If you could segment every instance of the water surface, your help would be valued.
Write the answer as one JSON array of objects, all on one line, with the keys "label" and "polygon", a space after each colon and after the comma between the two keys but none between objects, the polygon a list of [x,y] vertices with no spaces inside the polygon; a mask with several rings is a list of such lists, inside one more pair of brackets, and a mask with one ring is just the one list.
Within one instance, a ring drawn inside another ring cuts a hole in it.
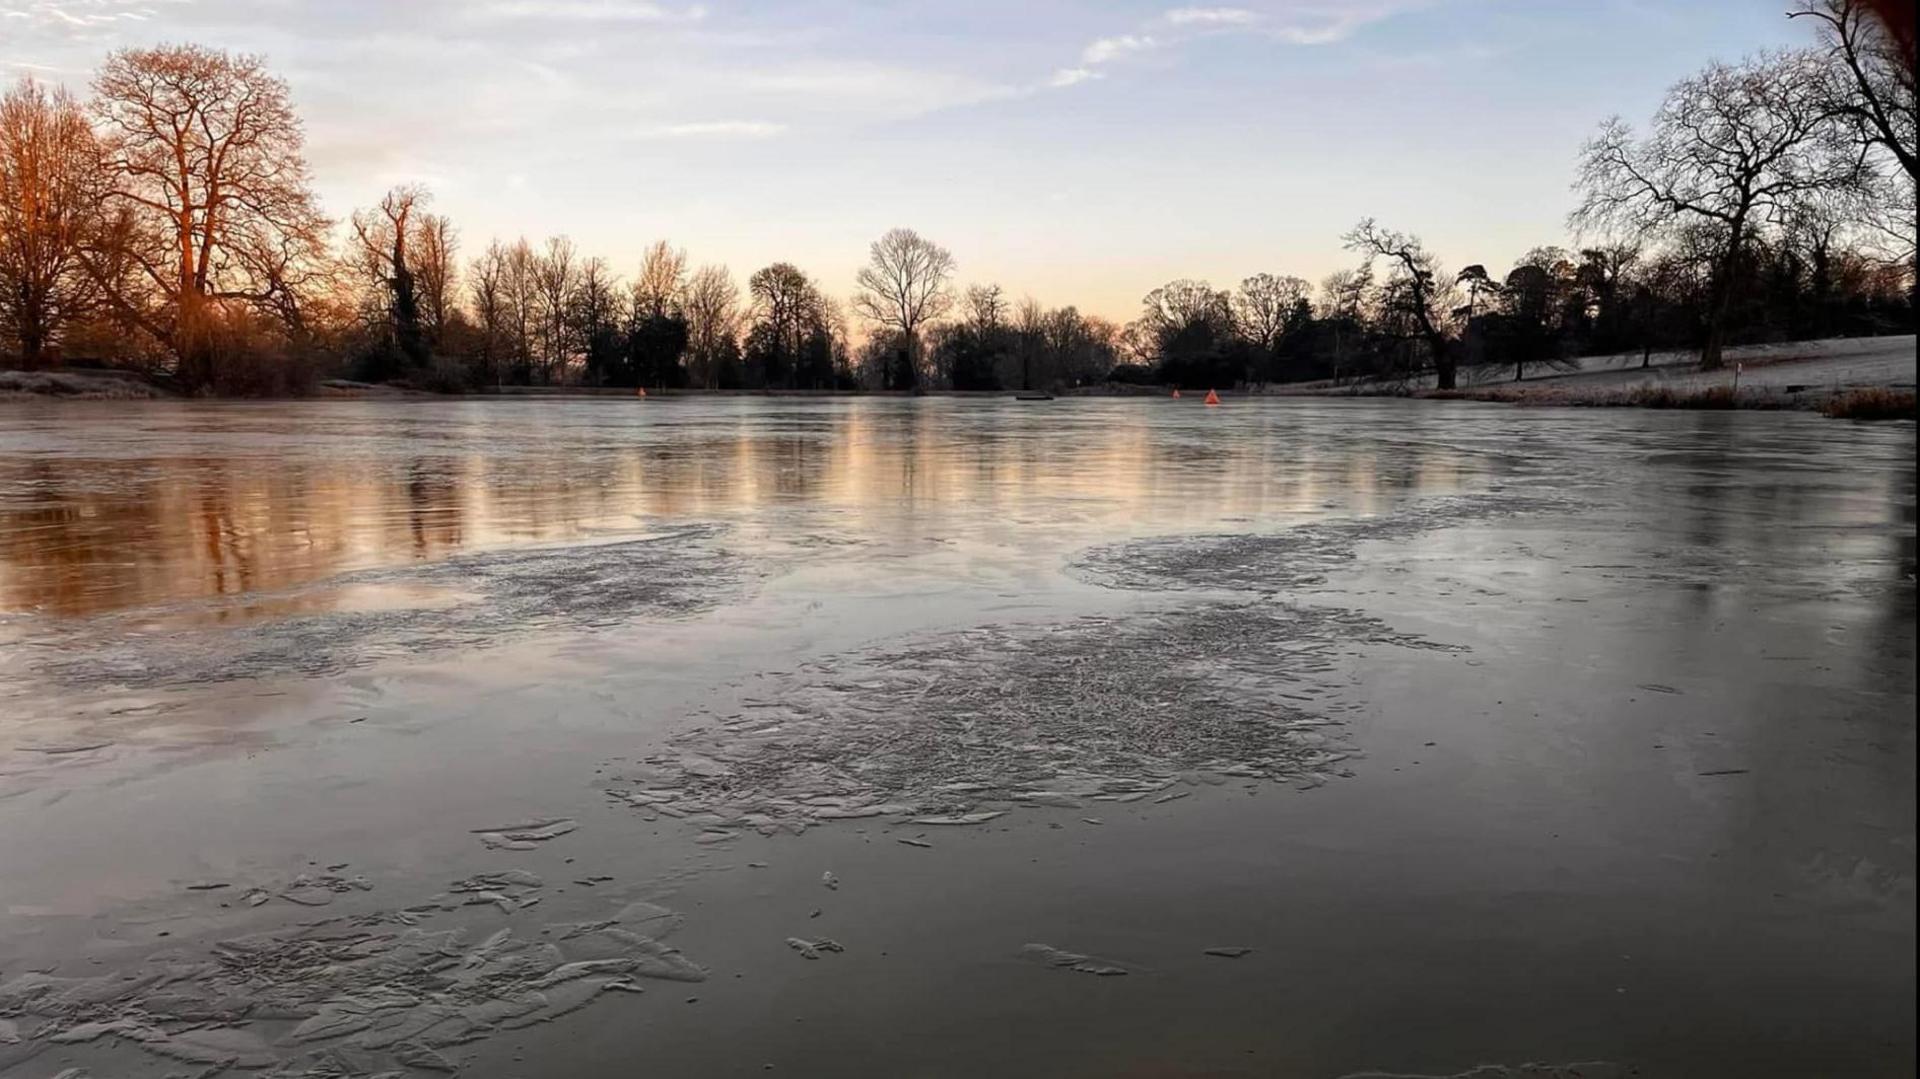
[{"label": "water surface", "polygon": [[[646,898],[686,915],[674,942],[710,976],[697,990],[615,994],[563,1019],[446,1046],[474,1074],[627,1075],[636,1059],[684,1074],[1340,1074],[1376,1068],[1446,1075],[1484,1062],[1611,1060],[1652,1075],[1903,1074],[1912,1068],[1915,430],[1789,416],[1522,409],[1435,403],[736,399],[20,404],[0,415],[0,970],[120,971],[247,932],[281,932],[316,913],[295,901],[232,904],[243,888],[324,901],[326,913],[385,918],[480,872],[536,872],[542,906],[433,914],[527,933]],[[0,1043],[0,1074],[164,1074],[166,1059],[106,1035],[71,1047]],[[1028,943],[1095,956],[1130,973],[1101,979],[1022,960]],[[561,818],[573,827],[501,850],[486,828]],[[303,1060],[282,1027],[242,1020],[278,1060]],[[809,960],[785,943],[797,936],[846,946]]]}]

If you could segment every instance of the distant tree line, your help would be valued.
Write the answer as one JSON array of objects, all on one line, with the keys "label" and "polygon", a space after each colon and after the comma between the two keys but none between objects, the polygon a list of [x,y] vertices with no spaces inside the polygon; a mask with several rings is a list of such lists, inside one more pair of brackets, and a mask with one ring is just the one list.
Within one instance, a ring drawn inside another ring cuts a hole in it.
[{"label": "distant tree line", "polygon": [[1913,330],[1915,302],[1916,116],[1913,41],[1890,34],[1860,0],[1804,0],[1789,15],[1813,26],[1816,45],[1711,66],[1672,87],[1644,132],[1612,118],[1582,147],[1571,224],[1577,245],[1535,247],[1510,267],[1448,267],[1415,236],[1364,219],[1342,238],[1357,263],[1318,282],[1261,272],[1228,289],[1181,279],[1152,290],[1128,325],[1008,296],[992,283],[959,288],[952,253],[906,228],[876,239],[845,306],[798,266],[776,261],[739,282],[724,265],[697,266],[666,241],[649,247],[631,280],[565,239],[494,241],[463,261],[459,233],[421,186],[399,185],[343,224],[328,220],[313,197],[289,88],[257,59],[189,45],[123,50],[105,60],[85,101],[25,78],[0,97],[0,356],[31,367],[86,360],[165,371],[191,389],[230,393],[286,392],[321,374],[461,391],[513,384],[723,389],[1052,389],[1117,381],[1195,387],[1428,374],[1451,387],[1463,367],[1526,373],[1597,353],[1695,348],[1712,368],[1729,344]]}]

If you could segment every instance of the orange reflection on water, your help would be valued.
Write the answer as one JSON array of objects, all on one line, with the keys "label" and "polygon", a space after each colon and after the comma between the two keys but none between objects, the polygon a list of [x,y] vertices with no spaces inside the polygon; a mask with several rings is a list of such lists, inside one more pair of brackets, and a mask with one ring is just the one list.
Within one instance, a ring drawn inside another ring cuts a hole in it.
[{"label": "orange reflection on water", "polygon": [[686,520],[734,524],[747,542],[806,529],[888,541],[1001,536],[1016,525],[1041,542],[1094,543],[1124,534],[1325,512],[1374,513],[1398,490],[1456,490],[1480,467],[1457,453],[1401,450],[1389,461],[1370,442],[1298,427],[1303,417],[1250,405],[1204,412],[1161,401],[1085,401],[1040,408],[1006,401],[713,399],[638,402],[590,399],[533,401],[326,401],[264,405],[75,403],[16,411],[0,429],[0,610],[74,616],[190,600],[301,588],[353,570],[444,558],[459,551],[639,534]]}]

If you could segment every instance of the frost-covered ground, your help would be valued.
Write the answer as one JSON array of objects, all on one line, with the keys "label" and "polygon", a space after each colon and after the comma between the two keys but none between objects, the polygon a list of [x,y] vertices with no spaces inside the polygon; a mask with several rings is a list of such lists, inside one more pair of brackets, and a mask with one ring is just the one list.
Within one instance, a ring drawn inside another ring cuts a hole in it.
[{"label": "frost-covered ground", "polygon": [[[1742,365],[1738,383],[1743,392],[1757,391],[1813,399],[1843,390],[1882,387],[1914,389],[1916,377],[1916,338],[1908,336],[1839,339],[1737,347],[1726,350],[1728,367],[1718,372],[1699,371],[1697,352],[1656,352],[1645,358],[1640,352],[1578,358],[1575,370],[1556,369],[1545,365],[1530,366],[1525,379],[1515,383],[1511,367],[1480,366],[1461,371],[1462,388],[1482,387],[1523,395],[1616,394],[1642,387],[1662,387],[1682,391],[1734,385],[1734,364]],[[1352,386],[1335,387],[1326,382],[1276,388],[1280,394],[1334,394],[1354,392]],[[1416,389],[1433,389],[1434,378],[1430,373],[1405,383]]]},{"label": "frost-covered ground", "polygon": [[12,397],[44,397],[105,400],[150,399],[168,396],[140,377],[132,374],[29,371],[0,369],[0,401]]}]

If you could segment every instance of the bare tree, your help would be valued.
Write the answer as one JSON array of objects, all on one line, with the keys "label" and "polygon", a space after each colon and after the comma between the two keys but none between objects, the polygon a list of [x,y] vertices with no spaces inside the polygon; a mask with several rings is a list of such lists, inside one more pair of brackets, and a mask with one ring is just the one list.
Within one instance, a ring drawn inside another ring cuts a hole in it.
[{"label": "bare tree", "polygon": [[616,339],[621,304],[616,292],[617,284],[614,274],[603,258],[591,256],[580,263],[575,285],[570,292],[569,309],[571,336],[583,355],[586,376],[595,385],[606,384],[620,374],[621,354],[624,342]]},{"label": "bare tree", "polygon": [[677,312],[683,303],[688,283],[688,261],[685,251],[673,248],[666,240],[653,243],[644,254],[639,274],[632,286],[633,303],[637,311],[652,317],[663,317]]},{"label": "bare tree", "polygon": [[17,342],[23,364],[30,369],[41,365],[65,326],[90,308],[97,292],[85,269],[84,252],[101,235],[99,149],[82,109],[64,89],[51,90],[24,78],[0,98],[0,338],[10,337]]},{"label": "bare tree", "polygon": [[457,276],[458,232],[449,219],[442,215],[421,212],[415,220],[415,237],[411,245],[412,263],[422,323],[430,345],[442,341],[457,304],[458,287]]},{"label": "bare tree", "polygon": [[1858,223],[1860,236],[1868,249],[1876,253],[1883,262],[1905,269],[1909,276],[1910,302],[1920,299],[1914,290],[1920,289],[1920,279],[1915,279],[1916,235],[1920,233],[1920,184],[1910,178],[1897,176],[1871,177],[1860,201],[1862,212]]},{"label": "bare tree", "polygon": [[1015,333],[1015,356],[1019,364],[1019,389],[1034,390],[1037,381],[1045,378],[1044,338],[1046,327],[1046,311],[1035,298],[1028,296],[1022,298],[1015,307],[1012,320]]},{"label": "bare tree", "polygon": [[1848,121],[1862,141],[1891,155],[1912,181],[1920,181],[1920,146],[1915,145],[1920,122],[1911,39],[1902,44],[1864,0],[1803,0],[1787,17],[1815,22],[1828,61],[1821,86],[1825,107],[1831,114]]},{"label": "bare tree", "polygon": [[820,309],[820,293],[806,273],[789,263],[778,262],[756,271],[749,280],[754,324],[750,332],[749,348],[759,369],[758,376],[767,386],[795,386],[801,358],[809,332],[816,325]]},{"label": "bare tree", "polygon": [[[269,73],[259,58],[186,45],[118,51],[110,56],[94,81],[94,104],[111,179],[107,200],[134,213],[131,254],[156,302],[148,303],[147,290],[113,289],[109,296],[131,317],[175,352],[184,379],[198,385],[212,378],[211,317],[217,303],[269,304],[271,284],[258,279],[238,249],[274,239],[301,251],[304,258],[322,258],[325,225],[309,190],[301,127],[291,107],[285,82]],[[96,273],[96,279],[111,285],[108,274]]]},{"label": "bare tree", "polygon": [[1274,348],[1299,302],[1308,298],[1311,286],[1304,280],[1297,277],[1280,277],[1262,272],[1244,279],[1231,301],[1236,326],[1246,340],[1260,349],[1270,351]]},{"label": "bare tree", "polygon": [[507,250],[495,239],[470,265],[466,276],[470,306],[478,327],[480,338],[479,351],[482,381],[499,381],[502,375],[500,364],[509,327],[511,299],[508,280],[509,271]]},{"label": "bare tree", "polygon": [[1364,320],[1375,290],[1372,263],[1370,259],[1356,270],[1340,270],[1328,275],[1321,283],[1321,309],[1324,317],[1333,326],[1331,367],[1334,381],[1338,383],[1354,351],[1359,328]]},{"label": "bare tree", "polygon": [[356,259],[364,266],[369,277],[385,287],[397,269],[405,269],[409,263],[408,246],[413,237],[412,221],[415,210],[432,197],[422,185],[394,185],[375,207],[354,212],[350,217]]},{"label": "bare tree", "polygon": [[[1236,329],[1269,365],[1277,358],[1282,337],[1302,318],[1303,305],[1310,305],[1311,285],[1302,278],[1261,273],[1245,278],[1230,300]],[[1255,372],[1248,370],[1248,382],[1255,382]],[[1310,315],[1310,306],[1303,309]]]},{"label": "bare tree", "polygon": [[694,382],[708,389],[718,388],[722,368],[737,347],[740,291],[725,266],[708,265],[695,272],[688,282],[685,294],[685,312],[688,324],[688,350]]},{"label": "bare tree", "polygon": [[1075,386],[1088,384],[1104,377],[1114,364],[1113,335],[1115,331],[1111,323],[1081,315],[1075,307],[1068,306],[1051,311],[1045,316],[1042,337],[1046,350],[1050,381]]},{"label": "bare tree", "polygon": [[1377,258],[1386,258],[1391,268],[1380,292],[1383,318],[1382,330],[1390,336],[1417,339],[1426,345],[1436,373],[1438,389],[1456,389],[1457,359],[1446,325],[1452,304],[1437,258],[1425,250],[1419,237],[1378,227],[1372,219],[1364,219],[1344,237],[1346,248],[1361,253],[1369,265]]},{"label": "bare tree", "polygon": [[858,272],[854,309],[867,320],[899,332],[903,352],[891,389],[912,389],[918,384],[918,335],[922,325],[945,314],[954,301],[948,282],[956,265],[948,250],[923,238],[911,229],[895,228],[870,245],[870,263]]},{"label": "bare tree", "polygon": [[838,300],[820,291],[817,295],[816,324],[814,331],[814,346],[824,346],[825,357],[816,355],[815,360],[824,359],[824,372],[816,362],[815,374],[824,374],[827,380],[825,386],[838,386],[842,377],[852,378],[852,329],[845,308]]},{"label": "bare tree", "polygon": [[544,252],[537,259],[533,267],[534,289],[542,380],[549,385],[563,381],[571,356],[569,307],[578,278],[579,269],[574,244],[563,235],[548,239]]},{"label": "bare tree", "polygon": [[399,358],[410,367],[423,367],[428,357],[428,348],[422,325],[421,308],[410,246],[416,235],[415,211],[431,197],[420,185],[398,185],[389,190],[376,208],[355,212],[351,219],[359,260],[378,291],[385,316],[385,331]]},{"label": "bare tree", "polygon": [[1000,285],[973,285],[966,290],[966,321],[979,333],[991,333],[997,331],[1004,325],[1008,314],[1008,305]]},{"label": "bare tree", "polygon": [[1150,328],[1158,332],[1176,332],[1184,327],[1205,322],[1224,328],[1230,325],[1233,319],[1231,294],[1213,288],[1208,282],[1188,279],[1178,279],[1152,290],[1142,300],[1142,318]]},{"label": "bare tree", "polygon": [[511,361],[516,369],[516,378],[531,380],[536,359],[536,343],[539,321],[539,274],[540,260],[526,240],[522,238],[507,250],[505,278],[512,334],[511,339]]},{"label": "bare tree", "polygon": [[1862,175],[1858,156],[1849,152],[1845,135],[1828,122],[1821,101],[1821,60],[1805,51],[1761,55],[1735,66],[1718,63],[1669,89],[1648,137],[1639,140],[1625,122],[1613,117],[1584,148],[1577,186],[1584,198],[1569,220],[1576,229],[1617,228],[1633,234],[1668,234],[1689,223],[1706,223],[1720,236],[1701,356],[1702,369],[1722,367],[1725,320],[1736,258],[1762,223],[1808,191],[1859,183]]},{"label": "bare tree", "polygon": [[[249,280],[256,282],[260,295],[254,303],[278,321],[293,339],[304,340],[314,332],[312,311],[321,311],[318,323],[338,325],[352,320],[352,291],[344,279],[342,262],[316,256],[310,236],[277,230],[251,230],[236,238],[233,256]],[[121,267],[118,279],[125,280],[125,258],[122,253],[116,265],[114,243],[108,240],[94,249],[107,260],[107,280],[115,280],[113,266]]]}]

